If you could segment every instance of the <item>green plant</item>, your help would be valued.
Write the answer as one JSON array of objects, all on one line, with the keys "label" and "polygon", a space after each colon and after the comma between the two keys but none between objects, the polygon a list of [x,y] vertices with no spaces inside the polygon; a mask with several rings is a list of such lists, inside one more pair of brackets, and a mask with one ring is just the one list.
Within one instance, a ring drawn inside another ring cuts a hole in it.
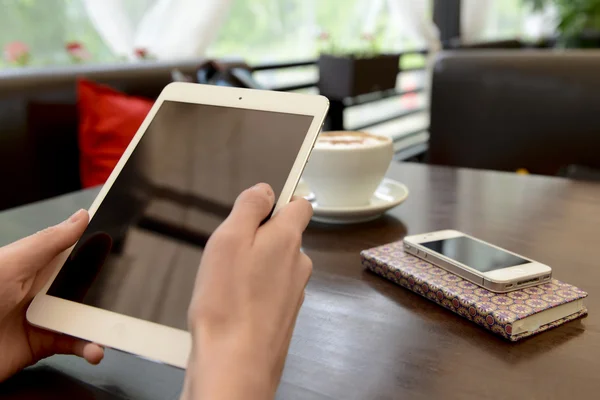
[{"label": "green plant", "polygon": [[600,32],[600,0],[523,0],[525,4],[529,3],[534,11],[541,11],[551,4],[555,7],[558,15],[558,21],[557,29],[561,36],[560,40],[563,45],[571,41],[580,39],[583,34],[588,32],[592,32],[596,33]]},{"label": "green plant", "polygon": [[320,53],[343,57],[360,58],[372,58],[382,53],[381,37],[381,33],[372,34],[364,33],[360,36],[360,40],[358,44],[354,46],[341,46],[337,44],[327,32],[322,32],[318,37]]}]

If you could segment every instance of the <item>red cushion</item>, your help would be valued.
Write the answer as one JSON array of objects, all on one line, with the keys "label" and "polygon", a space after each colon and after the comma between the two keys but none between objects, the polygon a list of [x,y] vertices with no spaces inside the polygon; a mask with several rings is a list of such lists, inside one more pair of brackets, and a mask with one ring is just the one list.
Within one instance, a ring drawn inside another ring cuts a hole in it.
[{"label": "red cushion", "polygon": [[80,153],[80,171],[82,186],[85,188],[103,184],[107,179],[134,135],[153,105],[153,101],[148,99],[126,95],[107,86],[98,84],[81,78],[77,83],[79,122],[79,128],[78,137]]}]

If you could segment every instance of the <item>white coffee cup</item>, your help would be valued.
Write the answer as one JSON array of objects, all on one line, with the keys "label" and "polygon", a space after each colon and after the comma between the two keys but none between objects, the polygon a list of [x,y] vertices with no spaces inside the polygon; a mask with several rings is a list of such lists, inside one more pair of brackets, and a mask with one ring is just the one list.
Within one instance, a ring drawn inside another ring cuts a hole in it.
[{"label": "white coffee cup", "polygon": [[393,156],[393,144],[390,138],[362,132],[338,131],[320,133],[302,177],[314,193],[318,204],[325,207],[356,207],[368,205],[372,196],[382,180],[388,168]]}]

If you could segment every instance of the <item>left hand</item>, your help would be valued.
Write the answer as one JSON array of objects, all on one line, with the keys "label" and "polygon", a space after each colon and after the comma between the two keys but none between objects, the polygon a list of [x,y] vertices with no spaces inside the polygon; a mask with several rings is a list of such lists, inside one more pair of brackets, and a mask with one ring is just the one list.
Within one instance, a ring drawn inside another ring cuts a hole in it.
[{"label": "left hand", "polygon": [[64,222],[6,246],[0,249],[0,383],[24,368],[54,354],[71,354],[85,358],[90,364],[98,364],[104,356],[103,348],[98,345],[68,336],[33,327],[26,321],[26,311],[33,298],[44,286],[56,267],[56,259],[58,255],[75,244],[84,231],[90,219],[87,211],[81,210]]}]

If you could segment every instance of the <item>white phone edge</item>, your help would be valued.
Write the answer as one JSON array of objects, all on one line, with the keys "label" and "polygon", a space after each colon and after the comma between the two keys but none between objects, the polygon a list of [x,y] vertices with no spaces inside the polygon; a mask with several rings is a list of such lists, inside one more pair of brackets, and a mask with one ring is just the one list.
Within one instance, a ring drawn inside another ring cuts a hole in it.
[{"label": "white phone edge", "polygon": [[[412,235],[404,238],[404,246],[406,252],[420,258],[463,278],[479,286],[496,293],[505,293],[534,286],[552,281],[552,269],[548,266],[523,256],[456,230],[443,230],[417,235]],[[529,261],[529,263],[500,269],[486,273],[482,273],[470,267],[421,245],[421,243],[458,237],[467,237],[503,251]]]}]

